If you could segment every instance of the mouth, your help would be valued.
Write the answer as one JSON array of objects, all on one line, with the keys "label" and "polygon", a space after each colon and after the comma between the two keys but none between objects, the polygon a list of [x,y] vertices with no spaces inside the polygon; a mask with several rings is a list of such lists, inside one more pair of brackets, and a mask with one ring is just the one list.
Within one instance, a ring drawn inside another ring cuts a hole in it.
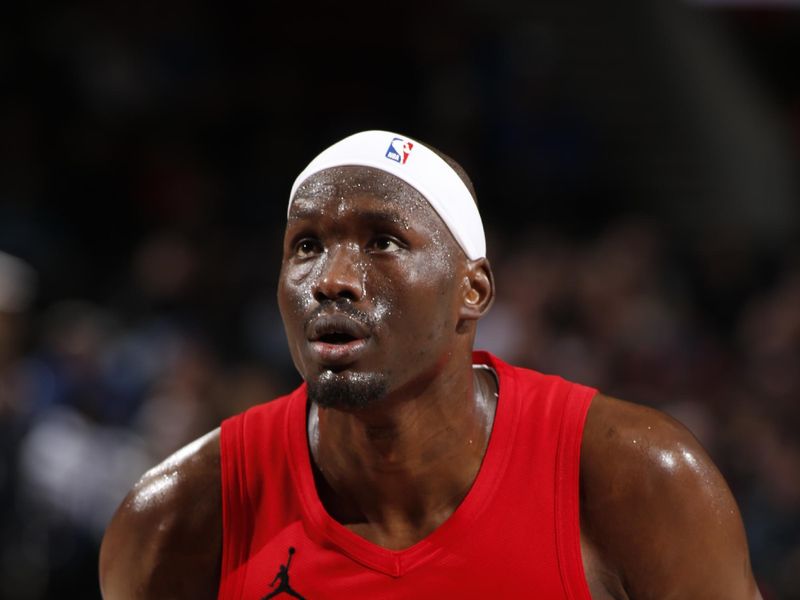
[{"label": "mouth", "polygon": [[367,345],[370,338],[369,330],[360,323],[342,315],[325,315],[311,321],[307,329],[307,337],[313,358],[320,364],[327,367],[344,367],[356,360]]},{"label": "mouth", "polygon": [[335,332],[333,333],[325,334],[319,337],[316,341],[328,344],[338,345],[347,344],[360,338],[358,338],[347,333],[339,332]]}]

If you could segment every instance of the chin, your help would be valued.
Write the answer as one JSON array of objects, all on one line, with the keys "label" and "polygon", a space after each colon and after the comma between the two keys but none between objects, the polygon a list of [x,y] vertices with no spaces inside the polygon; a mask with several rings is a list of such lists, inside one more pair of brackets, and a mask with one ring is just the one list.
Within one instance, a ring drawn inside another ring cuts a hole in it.
[{"label": "chin", "polygon": [[331,370],[325,370],[316,378],[307,382],[309,400],[322,407],[344,410],[355,410],[367,408],[382,400],[387,395],[388,385],[384,375],[377,373],[356,373],[345,371],[335,372]]}]

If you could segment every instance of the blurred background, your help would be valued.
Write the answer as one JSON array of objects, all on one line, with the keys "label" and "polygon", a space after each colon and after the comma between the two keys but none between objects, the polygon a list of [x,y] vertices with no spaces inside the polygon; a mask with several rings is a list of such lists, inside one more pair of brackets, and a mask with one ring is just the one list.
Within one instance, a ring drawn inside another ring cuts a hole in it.
[{"label": "blurred background", "polygon": [[800,155],[800,11],[789,2],[558,1],[486,3],[476,1],[428,3],[423,14],[403,7],[283,7],[149,2],[18,3],[4,9],[0,39],[0,599],[98,598],[96,555],[105,524],[129,487],[150,466],[236,412],[292,389],[299,381],[288,356],[274,298],[288,191],[295,176],[316,153],[342,136],[364,128],[392,129],[432,144],[459,160],[473,177],[486,225],[500,298],[479,328],[478,345],[516,363],[599,387],[607,393],[662,409],[683,421],[704,444],[726,477],[743,511],[754,568],[765,599],[800,598]]}]

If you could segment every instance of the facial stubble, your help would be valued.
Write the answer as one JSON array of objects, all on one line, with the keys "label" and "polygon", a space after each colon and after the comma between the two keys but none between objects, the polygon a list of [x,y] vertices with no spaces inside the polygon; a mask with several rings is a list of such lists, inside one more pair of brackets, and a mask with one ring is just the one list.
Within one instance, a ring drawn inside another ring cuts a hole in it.
[{"label": "facial stubble", "polygon": [[310,401],[321,407],[349,411],[363,409],[373,405],[381,400],[388,394],[388,381],[383,373],[355,373],[347,371],[324,370],[317,379],[308,382],[307,394]]}]

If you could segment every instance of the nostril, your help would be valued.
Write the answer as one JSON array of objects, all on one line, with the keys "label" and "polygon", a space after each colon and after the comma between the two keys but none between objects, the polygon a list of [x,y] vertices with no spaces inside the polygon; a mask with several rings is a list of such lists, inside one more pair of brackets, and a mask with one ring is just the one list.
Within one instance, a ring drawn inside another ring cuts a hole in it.
[{"label": "nostril", "polygon": [[346,287],[339,287],[335,289],[328,287],[324,287],[320,286],[317,290],[314,291],[314,299],[320,303],[326,300],[345,299],[351,301],[357,301],[357,295],[350,289]]}]

